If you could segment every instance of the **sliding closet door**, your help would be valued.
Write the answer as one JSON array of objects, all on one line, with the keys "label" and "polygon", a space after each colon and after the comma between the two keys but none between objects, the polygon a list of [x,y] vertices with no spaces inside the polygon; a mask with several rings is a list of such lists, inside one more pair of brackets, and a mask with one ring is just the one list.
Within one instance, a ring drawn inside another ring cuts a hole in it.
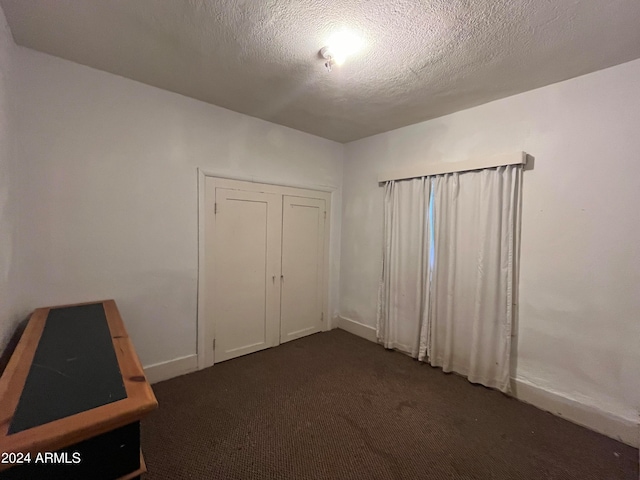
[{"label": "sliding closet door", "polygon": [[321,199],[290,196],[285,195],[283,199],[282,250],[282,277],[280,339],[281,343],[323,330],[323,301],[324,255],[325,201]]},{"label": "sliding closet door", "polygon": [[279,334],[280,263],[282,196],[276,194],[216,188],[215,193],[214,276],[213,287],[210,291],[213,296],[213,315],[215,327],[215,350],[214,361],[218,362],[273,346],[278,344]]}]

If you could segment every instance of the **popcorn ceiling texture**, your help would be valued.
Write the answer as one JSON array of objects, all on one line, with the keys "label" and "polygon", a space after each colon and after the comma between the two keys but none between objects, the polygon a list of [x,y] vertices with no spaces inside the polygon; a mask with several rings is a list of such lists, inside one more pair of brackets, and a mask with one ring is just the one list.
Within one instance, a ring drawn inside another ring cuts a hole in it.
[{"label": "popcorn ceiling texture", "polygon": [[[95,68],[333,140],[347,142],[436,117],[614,65],[640,58],[640,2],[636,0],[572,0],[554,1],[532,0],[368,0],[334,2],[313,0],[200,0],[178,1],[156,0],[1,0],[16,43]],[[366,41],[363,52],[327,74],[317,53],[332,32],[344,26],[358,33]]]}]

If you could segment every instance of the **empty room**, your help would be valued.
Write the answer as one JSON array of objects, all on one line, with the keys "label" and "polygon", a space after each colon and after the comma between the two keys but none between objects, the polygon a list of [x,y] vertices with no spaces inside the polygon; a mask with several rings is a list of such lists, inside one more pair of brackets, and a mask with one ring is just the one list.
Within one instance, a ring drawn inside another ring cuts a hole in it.
[{"label": "empty room", "polygon": [[639,476],[640,411],[640,4],[637,0],[479,1],[409,0],[328,1],[324,0],[0,0],[0,479],[128,480],[245,479],[426,479],[637,480]]}]

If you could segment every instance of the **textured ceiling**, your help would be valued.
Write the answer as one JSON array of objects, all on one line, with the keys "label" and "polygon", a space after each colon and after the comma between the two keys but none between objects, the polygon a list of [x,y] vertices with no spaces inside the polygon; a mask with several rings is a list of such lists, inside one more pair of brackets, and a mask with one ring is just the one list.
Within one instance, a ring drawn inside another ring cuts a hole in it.
[{"label": "textured ceiling", "polygon": [[[16,43],[89,66],[343,143],[439,116],[617,64],[640,57],[640,0],[356,0],[187,0],[0,0]],[[344,26],[359,34],[366,44],[360,54],[328,74],[317,54],[330,34]]]}]

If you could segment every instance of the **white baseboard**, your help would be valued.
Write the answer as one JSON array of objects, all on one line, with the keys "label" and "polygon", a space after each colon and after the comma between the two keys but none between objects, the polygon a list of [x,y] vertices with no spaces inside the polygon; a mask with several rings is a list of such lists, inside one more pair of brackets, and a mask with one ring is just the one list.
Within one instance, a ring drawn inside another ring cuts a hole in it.
[{"label": "white baseboard", "polygon": [[587,405],[542,388],[522,379],[512,379],[512,395],[519,400],[551,413],[572,422],[635,447],[639,447],[640,441],[640,426],[639,422],[612,414],[592,406]]},{"label": "white baseboard", "polygon": [[197,370],[197,355],[194,354],[155,364],[144,367],[145,374],[148,382],[152,384],[189,373]]},{"label": "white baseboard", "polygon": [[377,339],[376,328],[369,326],[348,318],[340,316],[336,317],[336,326],[341,329],[370,341],[377,343]]}]

